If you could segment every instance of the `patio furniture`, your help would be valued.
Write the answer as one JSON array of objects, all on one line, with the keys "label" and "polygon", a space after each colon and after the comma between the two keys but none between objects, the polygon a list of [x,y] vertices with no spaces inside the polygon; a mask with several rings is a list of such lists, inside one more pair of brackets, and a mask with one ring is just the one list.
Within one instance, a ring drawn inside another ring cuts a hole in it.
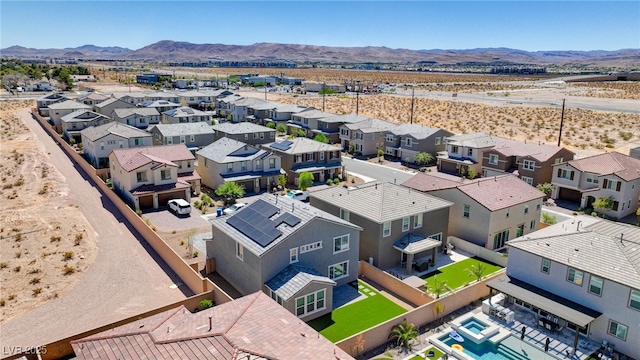
[{"label": "patio furniture", "polygon": [[430,350],[426,355],[426,357],[434,357],[435,355],[434,351],[432,350]]}]

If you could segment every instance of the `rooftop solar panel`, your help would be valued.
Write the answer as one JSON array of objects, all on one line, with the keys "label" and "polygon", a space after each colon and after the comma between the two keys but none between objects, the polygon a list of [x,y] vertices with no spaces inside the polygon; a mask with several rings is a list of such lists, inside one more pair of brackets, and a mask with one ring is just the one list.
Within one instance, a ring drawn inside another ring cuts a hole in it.
[{"label": "rooftop solar panel", "polygon": [[287,225],[292,227],[297,225],[301,221],[300,218],[299,218],[292,214],[288,213],[284,213],[274,220],[274,222],[277,226],[283,223],[287,224]]},{"label": "rooftop solar panel", "polygon": [[288,150],[290,146],[293,142],[286,140],[279,143],[274,143],[270,146],[273,148],[284,151]]},{"label": "rooftop solar panel", "polygon": [[261,199],[247,206],[242,210],[237,212],[227,219],[227,223],[258,244],[263,247],[267,246],[280,236],[283,233],[275,227],[279,224],[269,219],[278,212],[278,208]]}]

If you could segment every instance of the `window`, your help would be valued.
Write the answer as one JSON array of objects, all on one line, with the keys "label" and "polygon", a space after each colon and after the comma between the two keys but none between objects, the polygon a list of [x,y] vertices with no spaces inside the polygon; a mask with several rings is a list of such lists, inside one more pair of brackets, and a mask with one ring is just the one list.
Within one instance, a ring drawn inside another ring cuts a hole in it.
[{"label": "window", "polygon": [[186,137],[183,135],[181,135],[180,138],[180,143],[182,144],[186,143]]},{"label": "window", "polygon": [[493,165],[497,165],[498,163],[498,158],[499,158],[497,154],[490,154],[489,157],[489,164]]},{"label": "window", "polygon": [[434,239],[440,241],[442,240],[442,233],[437,233],[439,234],[430,235],[429,238]]},{"label": "window", "polygon": [[334,280],[342,278],[348,276],[348,267],[349,261],[346,261],[341,263],[329,266],[329,278]]},{"label": "window", "polygon": [[524,214],[528,214],[529,210],[529,206],[527,205],[525,205],[524,210]]},{"label": "window", "polygon": [[227,163],[227,172],[233,172],[233,163]]},{"label": "window", "polygon": [[507,240],[508,241],[509,240],[509,236],[510,230],[508,229],[494,234],[494,238],[493,249],[498,249],[504,247]]},{"label": "window", "polygon": [[349,221],[350,216],[350,212],[349,211],[344,209],[340,209],[340,218],[344,220]]},{"label": "window", "polygon": [[603,279],[592,275],[590,277],[590,283],[588,291],[593,294],[596,295],[601,296],[602,294],[603,283]]},{"label": "window", "polygon": [[523,176],[520,178],[528,184],[533,186],[533,178],[524,176]]},{"label": "window", "polygon": [[450,148],[452,149],[451,151],[452,153],[456,153],[457,155],[458,151],[458,146],[454,145]]},{"label": "window", "polygon": [[423,227],[422,226],[423,218],[423,214],[422,213],[414,215],[414,221],[413,219],[414,225],[414,229]]},{"label": "window", "polygon": [[119,140],[119,147],[122,148],[123,148],[123,141],[121,140]]},{"label": "window", "polygon": [[550,269],[551,261],[548,259],[543,258],[542,261],[541,272],[548,274],[550,273]]},{"label": "window", "polygon": [[161,170],[161,180],[168,180],[172,178],[171,175],[171,170],[170,170],[166,169],[168,170]]},{"label": "window", "polygon": [[295,160],[296,163],[298,163],[302,162],[302,154],[297,154]]},{"label": "window", "polygon": [[435,145],[440,145],[441,143],[441,137],[435,137]]},{"label": "window", "polygon": [[319,159],[320,161],[324,161],[325,155],[325,153],[324,152],[320,152],[319,155]]},{"label": "window", "polygon": [[394,140],[394,139],[393,135],[389,134],[387,134],[385,140],[388,142],[393,142]]},{"label": "window", "polygon": [[411,141],[412,139],[408,137],[406,139],[406,145],[407,147],[411,147],[412,145],[412,141]]},{"label": "window", "polygon": [[525,225],[523,224],[521,224],[517,226],[516,231],[516,237],[518,237],[522,236],[524,232],[524,229]]},{"label": "window", "polygon": [[238,242],[236,242],[236,257],[240,259],[241,260],[243,260],[243,245]]},{"label": "window", "polygon": [[640,310],[640,290],[631,290],[630,294],[629,307],[638,310]]},{"label": "window", "polygon": [[530,230],[533,231],[535,230],[536,226],[536,220],[531,220],[530,226]]},{"label": "window", "polygon": [[524,160],[523,163],[523,169],[525,170],[529,170],[533,171],[535,168],[535,161],[529,160]]},{"label": "window", "polygon": [[603,179],[603,189],[605,189],[614,190],[619,192],[621,189],[621,182],[616,180]]},{"label": "window", "polygon": [[629,328],[625,325],[623,325],[613,320],[610,320],[609,324],[608,333],[609,334],[618,338],[626,341],[627,329]]},{"label": "window", "polygon": [[295,263],[299,261],[298,256],[298,249],[297,247],[295,248],[290,249],[290,264],[293,263]]},{"label": "window", "polygon": [[334,238],[334,249],[333,254],[337,253],[342,252],[349,250],[349,234],[347,234],[342,236]]},{"label": "window", "polygon": [[469,156],[473,156],[473,150],[472,148],[468,148],[467,155]]},{"label": "window", "polygon": [[506,211],[506,218],[509,218],[510,214],[510,208],[507,208]]},{"label": "window", "polygon": [[137,182],[146,182],[147,180],[147,175],[146,171],[144,172],[136,172]]},{"label": "window", "polygon": [[143,139],[141,138],[135,138],[134,140],[134,144],[135,146],[139,146],[143,145]]},{"label": "window", "polygon": [[246,171],[247,169],[247,161],[241,161],[241,171]]},{"label": "window", "polygon": [[391,223],[390,221],[388,222],[383,223],[383,237],[387,237],[390,236],[391,232]]},{"label": "window", "polygon": [[558,164],[563,162],[564,161],[562,157],[558,158],[557,157],[554,161],[555,164]]},{"label": "window", "polygon": [[323,289],[318,291],[301,297],[296,299],[296,315],[300,317],[321,310],[325,309],[325,290]]},{"label": "window", "polygon": [[586,182],[589,183],[598,184],[599,182],[598,176],[594,174],[587,173],[586,176]]},{"label": "window", "polygon": [[270,139],[274,139],[275,135],[275,133],[274,132],[270,132]]},{"label": "window", "polygon": [[244,139],[247,140],[249,139],[249,134],[244,134]]},{"label": "window", "polygon": [[567,281],[577,285],[582,286],[583,272],[572,268],[569,268],[567,277]]},{"label": "window", "polygon": [[404,217],[402,220],[402,231],[405,232],[409,230],[410,226],[410,218],[408,217]]},{"label": "window", "polygon": [[168,146],[169,145],[173,144],[173,139],[172,137],[167,137],[169,138],[166,138]]},{"label": "window", "polygon": [[258,139],[259,135],[258,133],[253,133],[253,139]]},{"label": "window", "polygon": [[105,149],[105,145],[104,141],[101,141],[100,144],[100,149],[103,150]]},{"label": "window", "polygon": [[463,215],[465,218],[469,218],[470,216],[470,206],[468,205],[464,205],[463,211]]},{"label": "window", "polygon": [[540,199],[536,205],[536,209],[539,210],[540,210],[541,206],[541,202],[542,202]]},{"label": "window", "polygon": [[190,139],[188,140],[192,143],[195,142],[195,135],[190,135]]},{"label": "window", "polygon": [[269,168],[275,168],[275,158],[270,158],[269,161]]},{"label": "window", "polygon": [[315,159],[315,153],[308,153],[307,156],[307,161],[314,161]]},{"label": "window", "polygon": [[304,253],[316,250],[322,248],[322,243],[323,242],[319,241],[314,243],[304,245],[300,247],[300,253]]},{"label": "window", "polygon": [[262,168],[262,160],[256,160],[255,163],[255,169],[257,170],[261,170]]},{"label": "window", "polygon": [[560,178],[564,179],[573,180],[574,178],[574,171],[572,171],[564,169],[558,169],[557,173],[557,177]]}]

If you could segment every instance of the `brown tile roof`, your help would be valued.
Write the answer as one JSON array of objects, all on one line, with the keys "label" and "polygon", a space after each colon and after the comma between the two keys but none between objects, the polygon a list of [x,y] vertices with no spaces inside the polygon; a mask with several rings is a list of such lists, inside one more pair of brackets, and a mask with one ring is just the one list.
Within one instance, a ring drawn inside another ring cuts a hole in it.
[{"label": "brown tile roof", "polygon": [[263,293],[258,292],[233,301],[196,313],[191,313],[183,306],[170,310],[77,340],[70,342],[78,359],[144,359],[148,358],[163,359],[353,359],[349,355],[320,335],[314,330]]},{"label": "brown tile roof", "polygon": [[542,199],[545,195],[536,188],[527,184],[516,176],[511,174],[492,177],[482,178],[476,181],[458,186],[458,189],[491,211],[495,211],[527,202],[536,199]]},{"label": "brown tile roof", "polygon": [[562,147],[529,142],[529,143],[513,140],[506,140],[496,145],[493,149],[492,149],[508,157],[515,156],[524,157],[529,156],[542,162],[546,161],[563,149]]},{"label": "brown tile roof", "polygon": [[171,166],[177,166],[173,161],[196,160],[193,155],[184,144],[177,144],[175,145],[169,145],[146,147],[140,147],[125,149],[117,149],[113,150],[113,154],[118,162],[124,170],[130,172],[152,162],[161,162]]},{"label": "brown tile roof", "polygon": [[[427,192],[445,189],[454,188],[462,184],[459,177],[440,173],[418,173],[401,184],[403,186],[409,187],[423,192]],[[476,180],[465,180],[468,181],[478,181]]]},{"label": "brown tile roof", "polygon": [[582,172],[587,172],[602,175],[614,174],[626,181],[630,181],[640,178],[640,160],[631,157],[618,152],[608,152],[608,153],[596,155],[580,159],[568,161],[568,164],[573,167]]}]

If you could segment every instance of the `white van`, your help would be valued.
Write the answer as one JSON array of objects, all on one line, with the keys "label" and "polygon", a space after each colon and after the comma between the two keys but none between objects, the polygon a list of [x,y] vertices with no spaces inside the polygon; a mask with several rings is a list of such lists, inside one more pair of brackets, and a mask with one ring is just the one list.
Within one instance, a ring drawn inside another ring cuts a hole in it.
[{"label": "white van", "polygon": [[173,199],[168,201],[169,210],[176,214],[185,215],[190,213],[191,212],[191,208],[190,203],[183,199]]}]

